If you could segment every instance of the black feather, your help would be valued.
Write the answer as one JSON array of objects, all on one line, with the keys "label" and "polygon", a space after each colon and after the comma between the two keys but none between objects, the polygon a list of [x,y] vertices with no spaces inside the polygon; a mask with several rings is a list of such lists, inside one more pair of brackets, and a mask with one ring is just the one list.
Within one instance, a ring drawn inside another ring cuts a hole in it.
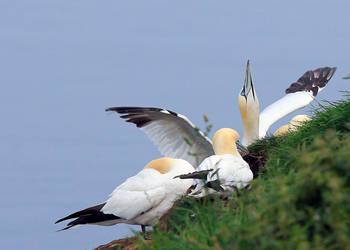
[{"label": "black feather", "polygon": [[56,221],[55,224],[69,219],[77,218],[77,219],[67,224],[67,227],[64,228],[59,231],[68,229],[73,226],[80,224],[84,224],[95,223],[110,220],[121,219],[121,218],[112,214],[106,214],[100,211],[106,203],[104,203],[91,207],[87,208],[77,212],[71,214],[63,218]]},{"label": "black feather", "polygon": [[207,179],[207,174],[208,176],[209,172],[213,171],[213,169],[209,169],[209,170],[196,171],[188,174],[179,175],[174,177],[174,178],[187,179],[203,179],[203,180]]},{"label": "black feather", "polygon": [[319,88],[321,88],[325,87],[328,82],[332,77],[336,71],[336,67],[322,67],[324,68],[319,68],[315,70],[311,70],[304,73],[296,82],[291,84],[286,90],[285,93],[287,94],[302,91],[311,91],[314,97],[318,94]]}]

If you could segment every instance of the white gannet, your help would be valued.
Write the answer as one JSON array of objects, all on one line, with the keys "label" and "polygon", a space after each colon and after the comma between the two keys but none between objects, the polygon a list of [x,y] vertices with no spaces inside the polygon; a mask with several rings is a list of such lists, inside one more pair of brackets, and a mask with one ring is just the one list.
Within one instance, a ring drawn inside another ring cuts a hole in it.
[{"label": "white gannet", "polygon": [[149,226],[155,224],[161,216],[171,208],[176,200],[186,193],[193,183],[193,180],[173,179],[176,175],[193,172],[194,168],[187,162],[181,159],[159,158],[148,163],[143,170],[134,176],[129,178],[112,192],[109,198],[106,202],[71,214],[55,222],[56,223],[70,219],[75,219],[67,224],[67,226],[60,230],[65,230],[75,226],[89,224],[109,226],[121,223],[140,225],[144,234],[145,226]]},{"label": "white gannet", "polygon": [[253,84],[252,80],[249,59],[247,65],[245,82],[238,98],[238,102],[244,127],[244,133],[242,141],[243,146],[247,146],[257,139],[265,137],[270,126],[283,117],[293,112],[306,106],[313,101],[317,94],[322,91],[335,72],[336,67],[325,67],[305,72],[296,82],[291,84],[286,90],[286,95],[267,107],[259,114],[259,102]]},{"label": "white gannet", "polygon": [[[179,158],[184,159],[194,166],[196,166],[206,158],[214,154],[210,139],[203,134],[187,117],[169,110],[151,107],[112,107],[105,110],[120,113],[122,118],[129,122],[133,123],[147,134],[151,141],[155,143],[161,153],[166,157]],[[245,82],[242,90],[239,96],[239,106],[242,118],[244,130],[242,144],[239,142],[236,143],[238,149],[242,154],[247,152],[246,147],[257,139],[265,136],[267,131],[272,124],[286,115],[307,105],[314,99],[318,92],[322,90],[333,75],[336,69],[327,67],[317,69],[313,71],[307,71],[297,82],[290,85],[286,92],[286,96],[267,107],[260,114],[259,103],[252,81],[250,66],[248,60],[247,65]]]},{"label": "white gannet", "polygon": [[213,137],[213,146],[215,153],[215,155],[209,157],[204,160],[196,170],[195,172],[178,176],[176,176],[182,179],[195,179],[196,183],[196,187],[188,194],[197,197],[202,197],[208,194],[218,192],[231,193],[236,189],[245,188],[253,178],[253,174],[247,162],[246,163],[237,151],[235,142],[238,140],[239,136],[235,130],[228,128],[222,128],[215,133]]},{"label": "white gannet", "polygon": [[243,131],[244,129],[242,143],[245,147],[249,145],[259,138],[259,118],[260,112],[259,101],[254,87],[252,78],[251,73],[249,59],[247,62],[245,79],[243,87],[238,97],[238,105],[240,110],[243,126]]},{"label": "white gannet", "polygon": [[[191,165],[196,166],[206,158],[214,154],[211,140],[201,131],[185,116],[166,109],[147,107],[112,107],[105,110],[108,111],[114,111],[122,115],[119,117],[126,119],[127,122],[133,123],[139,128],[147,134],[151,141],[153,141],[160,151],[165,157],[178,158],[188,161]],[[237,146],[239,151],[247,152],[247,150],[237,141]]]},{"label": "white gannet", "polygon": [[291,119],[290,123],[282,126],[275,131],[273,135],[276,136],[280,136],[285,134],[289,132],[296,131],[299,126],[303,125],[303,123],[304,123],[311,120],[312,119],[308,116],[306,115],[296,115]]}]

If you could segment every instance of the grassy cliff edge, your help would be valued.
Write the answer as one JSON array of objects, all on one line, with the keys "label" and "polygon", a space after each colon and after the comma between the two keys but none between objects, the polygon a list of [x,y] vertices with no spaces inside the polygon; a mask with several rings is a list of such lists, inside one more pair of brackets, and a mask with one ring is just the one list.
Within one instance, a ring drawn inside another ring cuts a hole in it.
[{"label": "grassy cliff edge", "polygon": [[227,201],[222,201],[217,197],[213,197],[200,201],[187,198],[178,202],[177,206],[167,215],[166,230],[163,222],[153,228],[152,241],[145,241],[139,236],[135,240],[139,248],[144,249],[280,249],[308,249],[312,248],[323,249],[348,249],[350,244],[350,101],[347,95],[347,100],[334,103],[329,103],[316,109],[312,121],[306,123],[297,131],[281,137],[270,137],[256,143],[249,148],[252,157],[257,159],[256,163],[259,168],[259,177],[254,180],[250,190],[243,190],[234,195]]}]

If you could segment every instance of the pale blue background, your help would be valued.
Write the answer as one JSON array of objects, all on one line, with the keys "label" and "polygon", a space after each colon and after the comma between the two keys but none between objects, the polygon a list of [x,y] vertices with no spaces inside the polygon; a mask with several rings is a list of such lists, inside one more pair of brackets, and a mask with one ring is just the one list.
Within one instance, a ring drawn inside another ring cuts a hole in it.
[{"label": "pale blue background", "polygon": [[[182,0],[172,1],[128,1],[112,0],[100,1],[74,0],[70,1],[44,0],[23,1],[1,0],[0,5],[0,139],[1,177],[0,249],[89,249],[131,233],[130,226],[120,225],[112,227],[86,226],[59,233],[54,232],[65,225],[53,225],[55,220],[72,212],[104,201],[110,192],[126,178],[136,173],[150,160],[161,155],[143,133],[114,115],[105,113],[104,108],[111,106],[134,105],[164,107],[186,115],[196,124],[203,127],[202,114],[206,113],[214,124],[214,128],[233,127],[242,132],[237,103],[237,96],[243,83],[246,59],[251,59],[254,81],[262,108],[281,97],[287,87],[307,70],[323,66],[337,66],[338,70],[329,85],[317,99],[338,100],[341,96],[340,90],[349,90],[350,81],[340,79],[350,73],[349,32],[349,1],[199,1]],[[290,116],[276,125],[286,124]]]}]

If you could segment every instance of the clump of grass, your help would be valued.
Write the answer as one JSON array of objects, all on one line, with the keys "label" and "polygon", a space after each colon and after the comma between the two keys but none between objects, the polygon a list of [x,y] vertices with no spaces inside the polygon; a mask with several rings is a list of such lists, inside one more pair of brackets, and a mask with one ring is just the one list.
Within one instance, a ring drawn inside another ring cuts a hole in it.
[{"label": "clump of grass", "polygon": [[139,247],[149,249],[257,249],[285,249],[311,249],[315,248],[346,249],[350,244],[350,125],[350,101],[329,103],[315,112],[312,121],[306,123],[297,131],[281,137],[271,137],[258,142],[249,148],[253,155],[263,155],[265,159],[264,166],[261,166],[259,178],[253,181],[251,190],[243,190],[234,195],[227,201],[223,201],[216,197],[207,198],[201,201],[187,198],[181,201],[168,218],[169,225],[167,231],[155,226],[152,235],[152,243],[147,244],[143,241],[139,241]]}]

